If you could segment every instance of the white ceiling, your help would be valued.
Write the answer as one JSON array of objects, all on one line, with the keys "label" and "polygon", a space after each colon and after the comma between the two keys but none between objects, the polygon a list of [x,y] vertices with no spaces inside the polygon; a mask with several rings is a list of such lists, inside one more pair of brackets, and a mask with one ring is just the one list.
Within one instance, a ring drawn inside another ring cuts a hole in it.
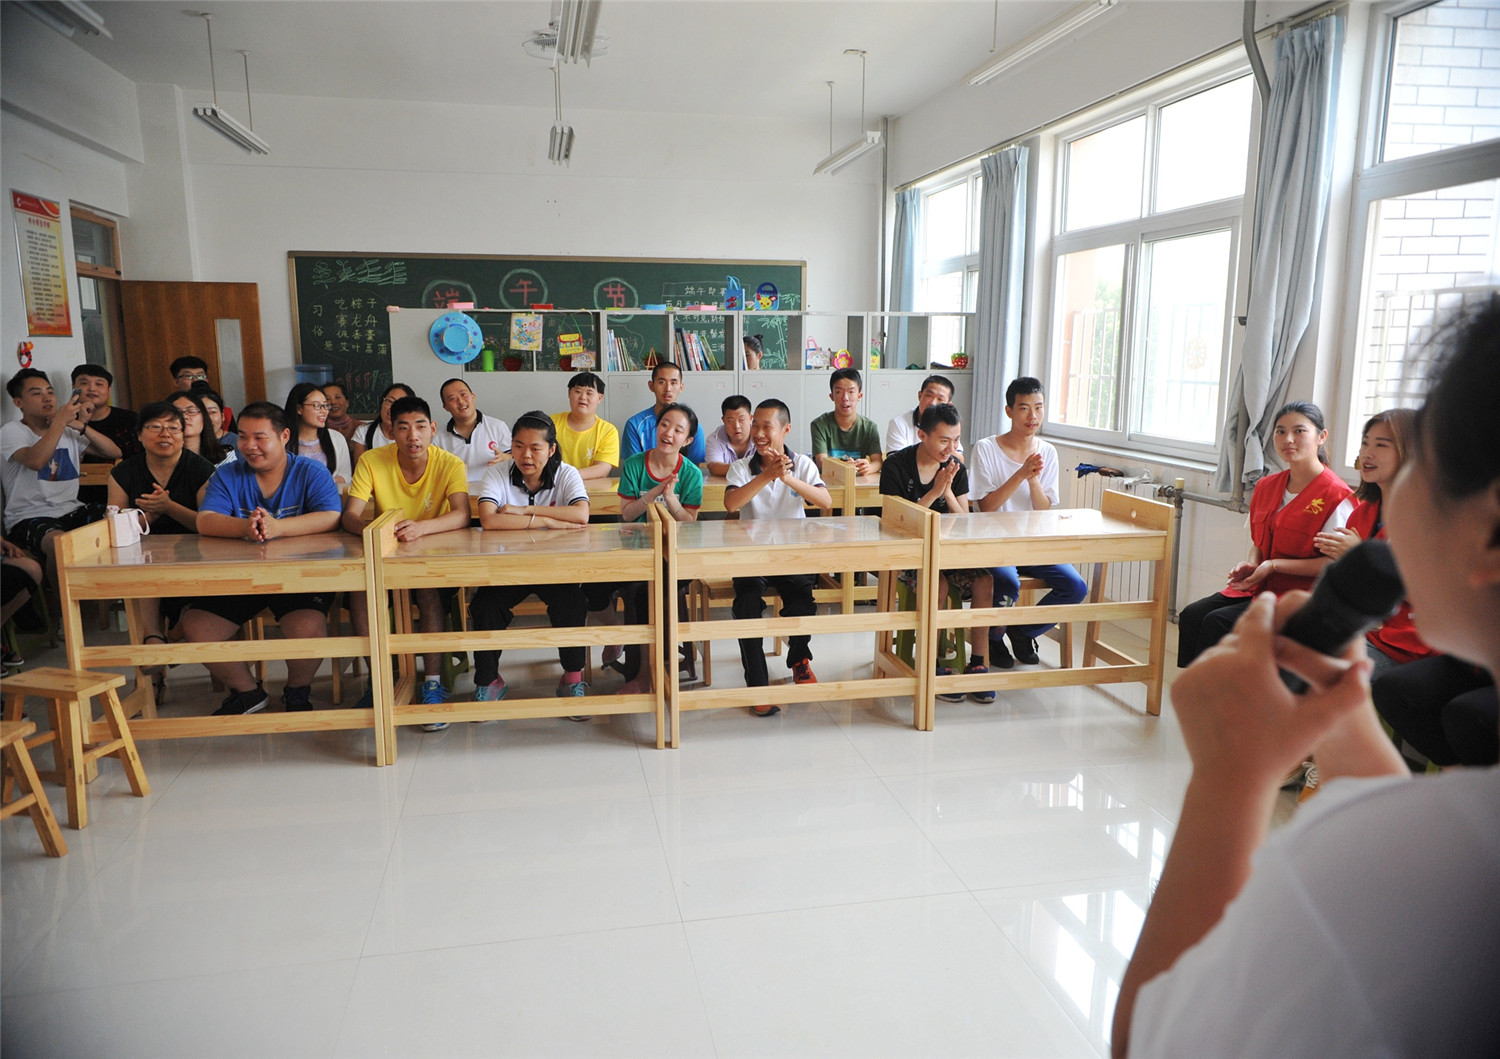
[{"label": "white ceiling", "polygon": [[[944,88],[988,56],[996,7],[990,0],[674,0],[605,0],[599,27],[610,36],[610,53],[589,66],[566,66],[561,74],[564,108],[827,120],[829,79],[835,81],[835,126],[839,143],[858,131],[860,63],[843,49],[860,47],[868,52],[867,127],[883,114],[902,114]],[[204,22],[186,11],[211,12],[219,98],[236,115],[244,111],[244,72],[239,50],[248,49],[253,93],[552,107],[550,64],[522,53],[521,40],[549,21],[549,0],[322,0],[212,0],[196,8],[191,0],[92,0],[114,39],[74,37],[82,47],[134,82],[169,82],[206,95],[211,85]],[[999,7],[1000,46],[1025,36],[1072,5],[1066,0],[1002,0]]]}]

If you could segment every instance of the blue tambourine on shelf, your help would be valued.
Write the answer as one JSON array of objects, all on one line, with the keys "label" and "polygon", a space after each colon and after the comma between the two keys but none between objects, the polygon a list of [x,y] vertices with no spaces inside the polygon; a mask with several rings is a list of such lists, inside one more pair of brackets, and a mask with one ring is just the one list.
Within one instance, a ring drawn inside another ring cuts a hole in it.
[{"label": "blue tambourine on shelf", "polygon": [[468,363],[480,355],[483,343],[481,330],[476,320],[461,312],[449,312],[434,321],[429,334],[429,339],[432,350],[440,359],[448,363],[459,365]]}]

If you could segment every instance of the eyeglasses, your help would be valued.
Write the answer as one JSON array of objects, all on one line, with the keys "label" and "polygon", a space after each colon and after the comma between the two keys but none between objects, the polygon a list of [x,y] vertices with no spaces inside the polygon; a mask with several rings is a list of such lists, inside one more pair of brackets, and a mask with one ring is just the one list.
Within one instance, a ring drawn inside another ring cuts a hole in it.
[{"label": "eyeglasses", "polygon": [[328,411],[332,406],[326,402],[304,402],[302,407],[311,409],[315,411]]},{"label": "eyeglasses", "polygon": [[165,423],[153,422],[145,425],[141,428],[142,432],[158,434],[179,435],[183,433],[182,427],[174,423]]},{"label": "eyeglasses", "polygon": [[188,382],[197,381],[207,381],[209,376],[204,372],[194,372],[184,371],[174,377],[179,381],[184,381]]},{"label": "eyeglasses", "polygon": [[202,414],[197,408],[193,407],[179,409],[184,418],[201,418]]}]

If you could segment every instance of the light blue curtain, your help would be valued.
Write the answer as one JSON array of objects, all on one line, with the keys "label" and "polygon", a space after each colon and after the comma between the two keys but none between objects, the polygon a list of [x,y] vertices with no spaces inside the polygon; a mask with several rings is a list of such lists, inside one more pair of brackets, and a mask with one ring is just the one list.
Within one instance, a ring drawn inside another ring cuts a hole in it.
[{"label": "light blue curtain", "polygon": [[[910,311],[914,309],[918,254],[921,220],[920,214],[921,194],[917,188],[910,188],[896,193],[893,229],[891,284],[889,308],[893,311]],[[907,323],[902,320],[889,329],[887,348],[883,352],[882,367],[901,368],[906,365]]]},{"label": "light blue curtain", "polygon": [[1232,490],[1236,451],[1244,449],[1243,479],[1248,482],[1266,472],[1274,413],[1283,403],[1296,356],[1312,313],[1331,185],[1336,84],[1342,39],[1343,15],[1331,15],[1286,32],[1276,40],[1274,80],[1265,115],[1251,252],[1250,294],[1240,368],[1233,381],[1221,443],[1215,487],[1225,492]]},{"label": "light blue curtain", "polygon": [[977,286],[975,332],[968,347],[975,352],[973,406],[965,432],[973,439],[998,433],[1003,424],[1004,389],[1020,373],[1021,341],[1025,294],[1024,288],[1028,147],[1015,145],[981,159],[980,262]]}]

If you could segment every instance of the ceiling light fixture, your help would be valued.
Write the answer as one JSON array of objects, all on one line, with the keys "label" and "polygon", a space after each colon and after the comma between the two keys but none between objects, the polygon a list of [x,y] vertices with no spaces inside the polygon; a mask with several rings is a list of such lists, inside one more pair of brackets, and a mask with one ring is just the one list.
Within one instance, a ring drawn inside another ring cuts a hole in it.
[{"label": "ceiling light fixture", "polygon": [[970,85],[980,85],[1042,52],[1113,8],[1118,0],[1086,0],[1015,45],[996,55],[966,75],[964,81]]},{"label": "ceiling light fixture", "polygon": [[31,15],[56,32],[71,39],[77,31],[89,36],[97,35],[112,39],[102,17],[85,3],[75,0],[19,0],[16,6]]},{"label": "ceiling light fixture", "polygon": [[269,145],[253,132],[253,116],[248,69],[248,51],[241,51],[244,62],[248,110],[251,124],[247,127],[219,108],[217,96],[216,74],[213,56],[211,24],[212,15],[200,13],[207,29],[211,76],[214,102],[212,106],[193,108],[195,116],[248,152],[268,155],[270,151]]},{"label": "ceiling light fixture", "polygon": [[815,166],[814,175],[834,174],[860,157],[883,144],[883,134],[877,130],[865,130],[865,85],[866,51],[859,49],[846,49],[844,54],[859,56],[861,63],[861,101],[860,122],[861,136],[837,151],[833,151],[833,81],[826,82],[830,92],[830,108],[829,131],[830,154]]},{"label": "ceiling light fixture", "polygon": [[591,66],[591,59],[609,53],[609,37],[597,31],[602,0],[553,0],[550,19],[546,29],[534,31],[521,45],[528,55],[554,62],[582,62]]},{"label": "ceiling light fixture", "polygon": [[560,90],[560,69],[555,63],[552,68],[554,76],[555,94],[555,121],[551,128],[549,138],[549,159],[554,164],[569,165],[574,138],[574,131],[572,127],[563,123]]}]

